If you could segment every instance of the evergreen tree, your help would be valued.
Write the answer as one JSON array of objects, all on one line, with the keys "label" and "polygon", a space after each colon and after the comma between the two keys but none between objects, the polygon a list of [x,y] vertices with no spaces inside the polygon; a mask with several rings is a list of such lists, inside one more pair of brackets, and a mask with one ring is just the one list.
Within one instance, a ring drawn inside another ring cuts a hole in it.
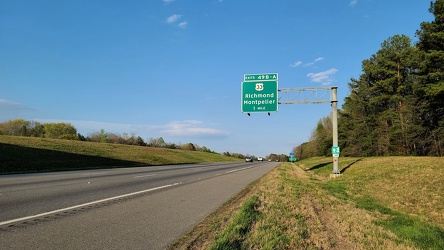
[{"label": "evergreen tree", "polygon": [[363,74],[357,79],[352,79],[349,85],[351,94],[346,99],[339,117],[341,146],[348,149],[343,152],[346,154],[366,156],[379,155],[405,155],[410,154],[411,150],[408,134],[410,127],[414,123],[412,109],[415,98],[412,91],[412,87],[415,80],[411,73],[414,69],[415,48],[411,44],[411,39],[404,35],[396,35],[389,38],[381,44],[381,49],[369,59],[362,61]]},{"label": "evergreen tree", "polygon": [[420,99],[419,106],[422,110],[419,114],[423,125],[426,129],[424,133],[424,143],[423,147],[430,147],[430,154],[444,156],[444,0],[438,0],[431,3],[429,10],[435,17],[434,21],[430,22],[424,22],[420,24],[421,29],[416,32],[418,38],[417,47],[422,53],[421,67],[418,74],[420,78],[420,84],[415,90]]},{"label": "evergreen tree", "polygon": [[[396,35],[383,42],[380,50],[362,63],[363,72],[358,79],[352,79],[349,84],[350,94],[345,100],[339,113],[339,143],[342,149],[342,155],[365,156],[390,155],[444,155],[444,0],[438,0],[431,3],[429,11],[434,15],[435,19],[431,22],[424,22],[420,24],[421,29],[416,32],[419,41],[412,47],[410,38],[404,35]],[[308,143],[298,148],[301,153],[307,148]],[[319,143],[315,137],[309,144]],[[318,123],[317,130],[321,129]]]},{"label": "evergreen tree", "polygon": [[106,134],[104,129],[101,129],[100,132],[100,142],[105,143],[109,142],[108,141],[108,137],[107,134]]}]

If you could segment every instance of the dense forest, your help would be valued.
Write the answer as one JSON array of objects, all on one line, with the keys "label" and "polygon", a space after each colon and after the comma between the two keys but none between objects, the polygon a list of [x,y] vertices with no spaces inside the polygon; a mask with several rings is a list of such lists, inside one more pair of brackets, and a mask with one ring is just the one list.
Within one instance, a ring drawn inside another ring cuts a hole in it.
[{"label": "dense forest", "polygon": [[[422,22],[416,32],[417,42],[412,43],[412,39],[405,35],[395,35],[382,42],[380,49],[368,59],[362,60],[362,73],[358,79],[351,79],[348,84],[350,94],[345,99],[339,114],[338,122],[339,136],[339,145],[341,149],[341,156],[382,156],[391,155],[444,156],[444,0],[431,1],[429,10],[434,16],[434,20],[430,22]],[[320,120],[313,131],[309,141],[294,148],[295,156],[301,159],[313,156],[331,155],[332,137],[331,117],[325,117]]]}]

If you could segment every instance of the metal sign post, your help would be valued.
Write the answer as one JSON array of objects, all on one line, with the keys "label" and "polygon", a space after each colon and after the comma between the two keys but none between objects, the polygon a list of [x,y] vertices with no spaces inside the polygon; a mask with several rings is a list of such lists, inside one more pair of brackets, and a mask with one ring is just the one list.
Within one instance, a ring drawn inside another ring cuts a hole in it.
[{"label": "metal sign post", "polygon": [[333,157],[333,174],[340,174],[339,167],[339,158],[340,150],[338,144],[338,125],[337,100],[337,87],[332,87],[331,90],[332,90],[331,95],[332,114],[333,138],[333,143],[332,152],[334,148]]},{"label": "metal sign post", "polygon": [[[278,73],[268,73],[264,74],[244,74],[244,80],[241,85],[241,108],[242,112],[248,112],[248,116],[252,112],[273,112],[277,112],[278,108],[278,104],[312,104],[331,103],[332,109],[332,126],[333,144],[332,148],[333,164],[333,170],[332,174],[336,175],[340,174],[339,167],[339,158],[340,150],[338,144],[338,130],[337,91],[338,87],[321,87],[299,88],[284,88],[278,89]],[[331,92],[329,100],[327,100],[328,92]],[[281,93],[280,94],[278,99],[277,92]]]},{"label": "metal sign post", "polygon": [[[285,88],[279,89],[280,95],[278,104],[316,104],[331,103],[332,109],[332,122],[333,130],[332,128],[333,142],[332,152],[333,158],[333,169],[332,174],[340,174],[339,167],[339,157],[340,151],[338,144],[338,130],[337,93],[337,88],[339,88],[335,86],[333,87],[322,87],[300,88]],[[329,91],[331,94],[329,100],[327,99]]]}]

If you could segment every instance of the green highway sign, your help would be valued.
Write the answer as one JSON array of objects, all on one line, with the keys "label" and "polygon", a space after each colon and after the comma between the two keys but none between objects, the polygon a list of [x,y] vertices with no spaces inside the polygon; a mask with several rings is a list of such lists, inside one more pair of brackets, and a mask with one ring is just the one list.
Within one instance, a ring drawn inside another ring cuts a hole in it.
[{"label": "green highway sign", "polygon": [[332,154],[337,157],[339,156],[340,152],[340,147],[338,146],[333,146],[332,149]]},{"label": "green highway sign", "polygon": [[276,73],[267,73],[265,74],[245,74],[244,77],[244,81],[278,81],[278,74]]},{"label": "green highway sign", "polygon": [[[278,84],[276,80],[267,80],[263,81],[246,81],[242,82],[241,87],[241,108],[242,112],[277,112],[278,108]],[[276,76],[277,79],[277,73]]]}]

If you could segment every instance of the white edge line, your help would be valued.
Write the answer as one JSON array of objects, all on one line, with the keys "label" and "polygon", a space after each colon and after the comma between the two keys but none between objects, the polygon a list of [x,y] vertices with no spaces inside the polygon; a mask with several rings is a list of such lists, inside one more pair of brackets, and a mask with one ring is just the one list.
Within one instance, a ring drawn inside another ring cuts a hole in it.
[{"label": "white edge line", "polygon": [[82,204],[69,207],[56,210],[43,213],[35,215],[19,218],[2,222],[0,222],[0,226],[18,222],[32,219],[57,213],[58,213],[83,207],[113,200],[123,198],[130,196],[144,193],[169,187],[175,186],[180,184],[182,183],[173,183],[175,184],[171,184],[158,187],[131,193],[117,196],[99,200]]}]

